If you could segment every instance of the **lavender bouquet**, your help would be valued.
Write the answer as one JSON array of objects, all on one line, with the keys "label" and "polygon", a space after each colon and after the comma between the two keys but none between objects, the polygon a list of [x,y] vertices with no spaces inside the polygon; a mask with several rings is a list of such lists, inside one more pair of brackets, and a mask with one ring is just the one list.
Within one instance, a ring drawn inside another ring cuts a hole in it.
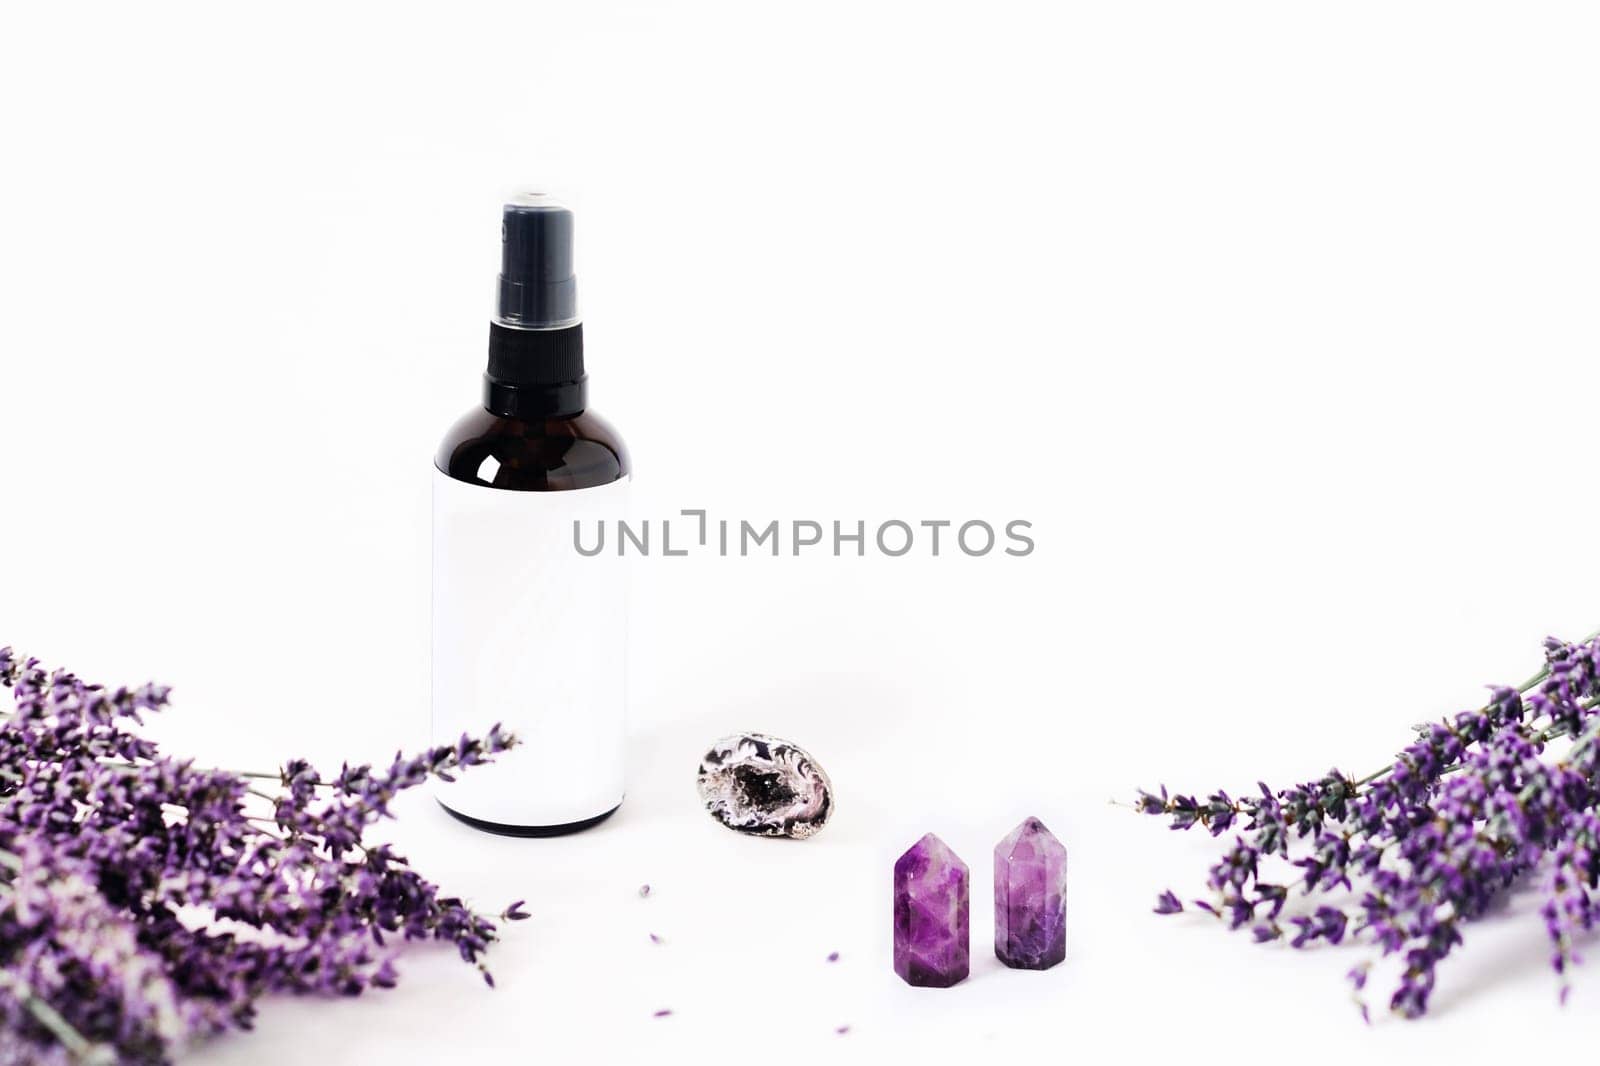
[{"label": "lavender bouquet", "polygon": [[[192,1039],[251,1025],[257,1000],[270,993],[349,995],[395,984],[394,944],[416,940],[447,941],[493,985],[479,957],[496,937],[495,923],[424,879],[386,845],[366,843],[363,836],[402,790],[486,761],[515,742],[501,730],[395,761],[387,767],[349,766],[327,779],[304,761],[288,762],[278,773],[239,773],[198,767],[163,755],[136,731],[143,715],[167,704],[165,687],[106,690],[0,648],[0,684],[10,688],[14,706],[0,717],[0,1063],[165,1062]],[[496,917],[526,918],[515,903]]]},{"label": "lavender bouquet", "polygon": [[[1193,907],[1264,943],[1286,938],[1293,948],[1351,940],[1373,946],[1379,956],[1397,956],[1402,966],[1388,1005],[1407,1019],[1426,1013],[1438,965],[1462,942],[1463,930],[1512,885],[1537,876],[1543,896],[1542,914],[1564,1003],[1576,939],[1600,920],[1600,758],[1600,643],[1599,634],[1575,645],[1547,639],[1544,668],[1517,688],[1493,688],[1487,706],[1416,728],[1418,736],[1390,765],[1357,780],[1335,769],[1317,781],[1278,790],[1261,783],[1258,794],[1236,798],[1221,790],[1206,797],[1139,792],[1140,811],[1169,818],[1172,830],[1204,826],[1214,837],[1240,830],[1209,873],[1210,898],[1193,901]],[[1370,958],[1348,972],[1363,1017]],[[1162,915],[1185,911],[1184,902],[1167,890],[1154,908]]]}]

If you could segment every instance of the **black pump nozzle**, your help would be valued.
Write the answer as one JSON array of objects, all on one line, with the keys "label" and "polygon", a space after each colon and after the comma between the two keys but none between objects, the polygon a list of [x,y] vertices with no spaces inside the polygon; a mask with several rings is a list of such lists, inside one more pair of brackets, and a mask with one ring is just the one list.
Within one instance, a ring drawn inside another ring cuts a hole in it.
[{"label": "black pump nozzle", "polygon": [[503,207],[502,236],[503,245],[496,321],[506,326],[523,329],[560,329],[579,322],[573,254],[573,215],[571,210],[542,192],[519,195]]},{"label": "black pump nozzle", "polygon": [[499,416],[522,418],[566,416],[584,410],[587,395],[582,332],[577,309],[575,272],[573,266],[573,211],[543,193],[522,194],[504,205],[502,225],[502,265],[499,279],[497,313],[490,325],[488,363],[485,378],[485,407]]}]

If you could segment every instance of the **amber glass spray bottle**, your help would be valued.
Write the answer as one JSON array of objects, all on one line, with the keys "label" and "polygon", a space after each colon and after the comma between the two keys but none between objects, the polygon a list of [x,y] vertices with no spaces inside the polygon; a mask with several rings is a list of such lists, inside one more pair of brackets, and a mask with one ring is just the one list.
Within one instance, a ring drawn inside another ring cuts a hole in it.
[{"label": "amber glass spray bottle", "polygon": [[498,721],[522,740],[522,746],[440,788],[439,801],[454,817],[477,828],[510,835],[541,836],[579,831],[604,821],[623,801],[627,581],[622,559],[614,555],[581,556],[574,547],[574,522],[587,530],[625,518],[630,471],[628,453],[616,432],[590,410],[573,264],[573,212],[547,196],[528,193],[504,206],[498,304],[490,333],[482,406],[467,413],[448,431],[437,452],[433,480],[433,730],[436,743],[453,743],[463,732],[481,734]]}]

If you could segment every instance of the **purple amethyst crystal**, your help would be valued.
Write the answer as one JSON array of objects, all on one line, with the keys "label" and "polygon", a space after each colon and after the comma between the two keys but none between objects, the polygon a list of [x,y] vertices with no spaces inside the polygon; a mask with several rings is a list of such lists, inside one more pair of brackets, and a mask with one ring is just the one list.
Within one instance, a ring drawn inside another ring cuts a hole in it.
[{"label": "purple amethyst crystal", "polygon": [[1066,882],[1067,850],[1039,819],[1030,816],[1002,840],[994,850],[995,950],[1000,961],[1013,968],[1043,970],[1060,963],[1065,957]]},{"label": "purple amethyst crystal", "polygon": [[748,733],[723,737],[702,758],[696,782],[703,801],[711,815],[728,828],[747,834],[805,839],[822,830],[833,811],[832,786],[826,774],[812,756],[793,743],[762,734]]},{"label": "purple amethyst crystal", "polygon": [[949,987],[968,977],[970,954],[969,915],[969,878],[967,865],[937,836],[929,832],[897,860],[894,869],[894,964],[896,973],[912,986]]}]

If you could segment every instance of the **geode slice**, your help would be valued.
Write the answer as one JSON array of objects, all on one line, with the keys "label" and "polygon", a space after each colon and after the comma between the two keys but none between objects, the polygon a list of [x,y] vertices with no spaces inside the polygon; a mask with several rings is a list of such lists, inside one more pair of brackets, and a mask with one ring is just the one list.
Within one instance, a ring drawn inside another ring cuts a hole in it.
[{"label": "geode slice", "polygon": [[825,772],[807,752],[790,742],[761,734],[747,733],[720,738],[702,758],[696,781],[702,800],[713,817],[730,829],[755,835],[808,838],[822,829],[833,812],[832,786]]}]

